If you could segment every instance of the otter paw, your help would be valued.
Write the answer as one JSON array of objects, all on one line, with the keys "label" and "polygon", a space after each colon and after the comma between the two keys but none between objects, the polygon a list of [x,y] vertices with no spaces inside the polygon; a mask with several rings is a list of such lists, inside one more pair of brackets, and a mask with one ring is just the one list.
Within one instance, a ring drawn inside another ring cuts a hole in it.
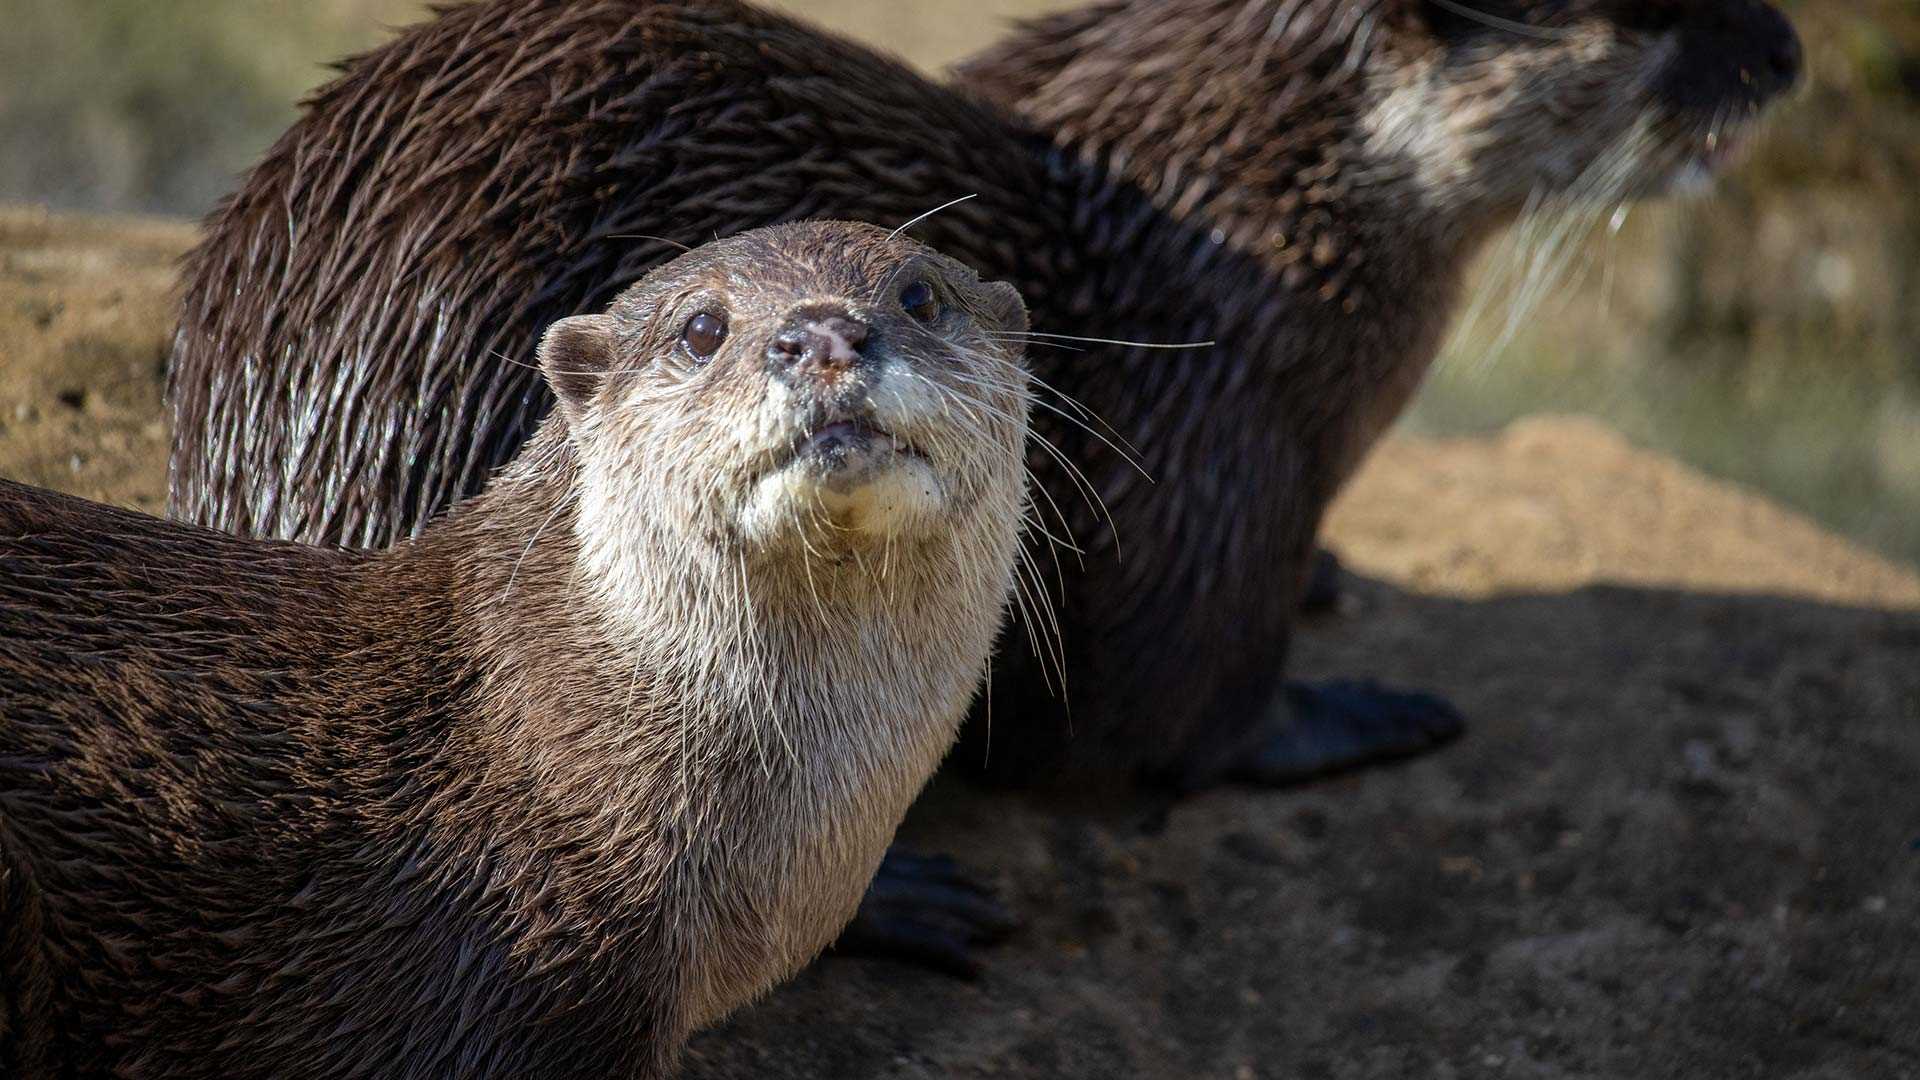
[{"label": "otter paw", "polygon": [[1292,681],[1283,688],[1287,710],[1278,729],[1265,736],[1230,773],[1234,779],[1270,785],[1286,785],[1425,753],[1454,740],[1465,730],[1465,719],[1452,705],[1435,695],[1389,689],[1369,681],[1339,681],[1313,684]]},{"label": "otter paw", "polygon": [[1307,572],[1298,601],[1298,611],[1302,614],[1312,615],[1327,614],[1337,611],[1344,593],[1344,570],[1339,559],[1332,551],[1325,548],[1316,548]]},{"label": "otter paw", "polygon": [[953,859],[943,856],[924,856],[890,848],[854,918],[830,950],[834,955],[888,959],[914,964],[965,979],[977,978],[981,969],[971,950],[1003,939],[1019,926],[1015,917],[987,888],[970,879]]}]

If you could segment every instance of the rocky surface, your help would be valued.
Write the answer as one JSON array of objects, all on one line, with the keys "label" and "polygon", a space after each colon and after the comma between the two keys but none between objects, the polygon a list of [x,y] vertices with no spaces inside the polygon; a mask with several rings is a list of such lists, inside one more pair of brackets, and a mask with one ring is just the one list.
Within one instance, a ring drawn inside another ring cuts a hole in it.
[{"label": "rocky surface", "polygon": [[[1307,677],[1364,674],[1448,694],[1474,721],[1467,739],[1424,762],[1290,791],[1220,790],[1176,804],[1086,809],[939,780],[905,829],[913,844],[952,853],[996,882],[1027,923],[972,984],[880,962],[829,960],[697,1043],[691,1077],[740,1077],[1474,1077],[1901,1078],[1920,1074],[1920,577],[1754,497],[1638,449],[1585,420],[1545,417],[1486,440],[1392,440],[1374,458],[1333,513],[1328,534],[1355,573],[1343,612],[1306,625],[1293,666]],[[0,474],[152,509],[164,491],[164,435],[158,405],[171,260],[192,237],[184,227],[0,213]]]}]

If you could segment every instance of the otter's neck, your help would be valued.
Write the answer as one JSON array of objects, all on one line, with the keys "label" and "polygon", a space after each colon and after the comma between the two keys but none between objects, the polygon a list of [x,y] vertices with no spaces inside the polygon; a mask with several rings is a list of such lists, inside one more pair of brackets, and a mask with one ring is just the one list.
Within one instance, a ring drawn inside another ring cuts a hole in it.
[{"label": "otter's neck", "polygon": [[961,550],[976,530],[961,528],[876,577],[873,565],[796,566],[728,553],[640,512],[648,492],[611,490],[551,417],[513,465],[420,545],[455,567],[462,636],[478,642],[485,711],[457,741],[456,754],[481,760],[500,795],[445,803],[455,825],[554,853],[547,906],[575,929],[571,950],[596,948],[631,965],[636,942],[652,952],[641,968],[678,974],[678,1015],[691,1027],[713,1021],[811,959],[845,925],[903,813],[956,735],[998,623],[1006,582],[984,571],[1011,555]]}]

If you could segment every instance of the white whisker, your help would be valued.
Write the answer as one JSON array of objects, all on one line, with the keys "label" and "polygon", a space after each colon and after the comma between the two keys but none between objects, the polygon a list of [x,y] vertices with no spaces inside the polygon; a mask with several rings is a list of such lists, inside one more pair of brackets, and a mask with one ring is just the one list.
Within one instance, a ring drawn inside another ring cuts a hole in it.
[{"label": "white whisker", "polygon": [[[1161,343],[1132,341],[1038,332],[988,331],[987,336],[1068,341],[1146,349],[1179,350],[1212,347],[1218,343],[1212,340],[1178,343]],[[1042,341],[1035,343],[1046,344]]]},{"label": "white whisker", "polygon": [[970,193],[937,206],[911,219],[899,226],[889,233],[887,239],[891,240],[895,238],[902,232],[923,220],[943,210],[977,197],[977,193]]}]

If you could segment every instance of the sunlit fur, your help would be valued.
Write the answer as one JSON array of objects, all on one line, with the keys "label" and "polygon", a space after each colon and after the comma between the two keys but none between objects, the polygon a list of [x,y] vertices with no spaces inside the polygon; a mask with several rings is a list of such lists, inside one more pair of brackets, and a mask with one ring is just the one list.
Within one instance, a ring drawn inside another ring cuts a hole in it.
[{"label": "sunlit fur", "polygon": [[[1027,23],[940,87],[869,51],[752,7],[720,0],[486,0],[449,11],[351,65],[248,178],[192,258],[169,396],[176,416],[172,508],[182,515],[264,533],[376,543],[405,535],[517,446],[547,403],[528,373],[488,358],[523,351],[549,320],[592,308],[669,253],[670,244],[818,213],[900,224],[967,194],[912,232],[1027,296],[1036,331],[1130,341],[1215,343],[1175,352],[1036,338],[1035,513],[1044,532],[1077,548],[1054,557],[1032,540],[1019,594],[1048,632],[995,658],[992,730],[972,723],[960,761],[1041,779],[1086,774],[1189,785],[1212,782],[1288,721],[1277,702],[1298,591],[1325,506],[1417,388],[1456,314],[1475,253],[1516,219],[1554,223],[1563,200],[1608,213],[1619,201],[1722,164],[1727,142],[1792,81],[1799,60],[1785,20],[1757,0],[1120,0]],[[1578,232],[1545,236],[1563,254]]]},{"label": "sunlit fur", "polygon": [[[688,1034],[762,992],[815,955],[847,922],[906,808],[955,736],[1004,616],[1023,510],[1026,379],[1014,335],[1026,325],[1017,294],[911,242],[865,226],[796,224],[718,242],[657,270],[610,309],[556,325],[539,355],[564,404],[485,490],[395,549],[371,553],[242,539],[0,482],[0,1075],[40,1077],[660,1077]],[[793,484],[784,519],[752,520],[754,470],[804,434],[790,405],[816,392],[769,369],[770,332],[798,300],[836,302],[871,322],[872,415],[914,442],[938,495],[912,513],[851,533],[814,514],[807,485]],[[725,345],[697,366],[676,343],[693,297],[732,316]],[[891,281],[901,272],[930,279],[950,301],[943,319],[924,326],[899,308]],[[904,377],[936,387],[951,409],[895,384]]]}]

